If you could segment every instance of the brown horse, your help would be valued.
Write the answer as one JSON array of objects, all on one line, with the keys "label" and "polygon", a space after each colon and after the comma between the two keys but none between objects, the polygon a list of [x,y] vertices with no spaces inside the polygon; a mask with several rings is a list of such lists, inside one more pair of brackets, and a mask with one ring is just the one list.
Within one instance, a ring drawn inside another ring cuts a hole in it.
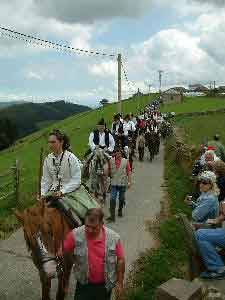
[{"label": "brown horse", "polygon": [[62,249],[64,239],[68,233],[72,228],[65,218],[57,209],[48,207],[43,201],[32,207],[27,209],[23,212],[15,212],[16,217],[23,225],[24,236],[28,250],[31,254],[32,259],[39,272],[40,279],[42,287],[42,300],[50,300],[51,279],[46,271],[46,266],[50,261],[55,263],[57,266],[56,271],[58,279],[58,287],[56,296],[56,300],[64,300],[68,287],[70,274],[73,264],[72,254],[66,254],[59,258],[57,256],[59,249]]}]

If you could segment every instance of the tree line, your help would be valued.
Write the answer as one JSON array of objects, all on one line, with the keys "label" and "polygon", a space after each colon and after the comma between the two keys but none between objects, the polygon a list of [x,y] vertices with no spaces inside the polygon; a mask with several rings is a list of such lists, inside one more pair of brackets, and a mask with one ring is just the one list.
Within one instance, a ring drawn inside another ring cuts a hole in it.
[{"label": "tree line", "polygon": [[17,129],[16,124],[7,118],[4,118],[0,120],[0,150],[7,148],[14,143],[18,136],[18,132]]}]

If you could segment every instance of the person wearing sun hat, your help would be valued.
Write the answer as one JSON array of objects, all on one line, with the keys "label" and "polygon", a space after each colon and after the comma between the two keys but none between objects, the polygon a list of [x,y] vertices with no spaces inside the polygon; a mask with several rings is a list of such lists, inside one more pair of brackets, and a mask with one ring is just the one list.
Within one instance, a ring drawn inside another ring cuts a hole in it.
[{"label": "person wearing sun hat", "polygon": [[[213,229],[200,229],[196,231],[195,235],[199,250],[205,265],[207,271],[201,273],[200,276],[201,278],[210,279],[221,279],[225,278],[225,267],[224,262],[217,250],[218,247],[224,249],[225,249],[225,228],[219,228]],[[205,208],[201,207],[204,212],[208,210],[208,214],[206,214],[208,219],[207,224],[215,224],[210,222],[214,221],[212,220],[223,222],[225,219],[225,210],[222,208],[219,216],[214,215],[212,219],[208,216],[216,212],[217,212],[217,204],[213,207],[213,203],[216,204],[215,195],[216,191],[215,174],[208,171],[203,173],[200,177],[200,187],[202,190],[202,194],[204,194],[206,198],[205,200]],[[203,215],[203,213],[196,214],[194,215]],[[224,202],[221,204],[225,204]]]},{"label": "person wearing sun hat", "polygon": [[195,223],[204,223],[209,219],[213,219],[219,216],[219,205],[218,198],[219,190],[216,183],[216,176],[213,172],[209,171],[205,171],[203,172],[202,172],[198,179],[199,181],[200,196],[199,197],[196,201],[191,201],[190,203],[193,209],[192,214],[192,218]]}]

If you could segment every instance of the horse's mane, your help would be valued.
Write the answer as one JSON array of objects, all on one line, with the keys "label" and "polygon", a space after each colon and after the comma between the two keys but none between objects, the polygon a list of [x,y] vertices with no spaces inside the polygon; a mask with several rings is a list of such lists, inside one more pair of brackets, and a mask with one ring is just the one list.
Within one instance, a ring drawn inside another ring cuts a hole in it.
[{"label": "horse's mane", "polygon": [[56,253],[65,238],[66,235],[71,229],[66,220],[57,209],[47,207],[47,205],[43,202],[32,207],[24,210],[23,215],[23,223],[24,235],[27,247],[29,251],[35,248],[37,244],[37,238],[39,234],[41,237],[47,250]]}]

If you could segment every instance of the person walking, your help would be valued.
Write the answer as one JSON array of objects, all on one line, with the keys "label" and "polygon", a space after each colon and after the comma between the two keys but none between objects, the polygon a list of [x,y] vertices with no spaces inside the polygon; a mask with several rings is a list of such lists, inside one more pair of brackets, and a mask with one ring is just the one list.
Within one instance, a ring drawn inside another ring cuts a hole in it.
[{"label": "person walking", "polygon": [[145,149],[145,145],[146,141],[145,140],[144,131],[141,131],[140,134],[137,139],[137,143],[139,155],[139,160],[142,161],[143,161]]},{"label": "person walking", "polygon": [[117,147],[114,152],[114,156],[111,160],[111,189],[110,210],[110,217],[106,220],[109,222],[115,222],[115,218],[116,202],[117,196],[119,193],[119,201],[118,216],[120,217],[124,216],[122,211],[125,204],[125,197],[126,189],[131,187],[131,168],[128,159],[124,158],[123,155],[123,151],[121,148]]},{"label": "person walking", "polygon": [[74,300],[110,300],[111,298],[112,291],[115,287],[116,299],[120,300],[123,293],[123,289],[125,268],[125,257],[122,243],[118,234],[104,225],[104,214],[101,208],[95,208],[87,211],[85,217],[85,224],[82,226],[71,231],[64,242],[63,249],[63,253],[74,252],[75,263],[74,267],[75,277],[77,281]]}]

